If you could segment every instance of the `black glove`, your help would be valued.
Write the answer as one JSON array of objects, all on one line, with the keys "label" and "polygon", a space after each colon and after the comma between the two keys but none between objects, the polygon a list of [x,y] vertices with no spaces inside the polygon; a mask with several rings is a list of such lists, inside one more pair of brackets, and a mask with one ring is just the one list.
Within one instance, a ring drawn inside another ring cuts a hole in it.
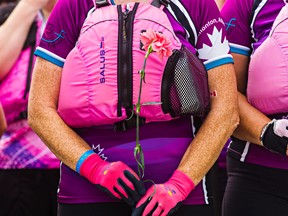
[{"label": "black glove", "polygon": [[266,125],[263,129],[261,134],[260,139],[264,147],[273,152],[279,153],[282,155],[286,155],[287,148],[288,142],[288,119],[284,119],[276,120],[274,119]]}]

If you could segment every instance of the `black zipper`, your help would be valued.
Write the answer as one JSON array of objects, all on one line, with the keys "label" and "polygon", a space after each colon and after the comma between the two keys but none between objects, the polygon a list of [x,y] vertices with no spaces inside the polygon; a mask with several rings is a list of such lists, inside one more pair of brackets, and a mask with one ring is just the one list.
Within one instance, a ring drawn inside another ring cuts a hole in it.
[{"label": "black zipper", "polygon": [[132,85],[133,80],[132,53],[133,31],[133,23],[135,16],[139,3],[136,3],[132,11],[126,11],[122,12],[121,4],[117,6],[119,23],[118,28],[118,36],[119,34],[118,43],[118,60],[117,71],[118,93],[118,97],[117,114],[119,118],[123,115],[121,110],[123,106],[126,110],[128,118],[132,112],[133,106],[133,93],[132,95],[133,89],[133,83]]}]

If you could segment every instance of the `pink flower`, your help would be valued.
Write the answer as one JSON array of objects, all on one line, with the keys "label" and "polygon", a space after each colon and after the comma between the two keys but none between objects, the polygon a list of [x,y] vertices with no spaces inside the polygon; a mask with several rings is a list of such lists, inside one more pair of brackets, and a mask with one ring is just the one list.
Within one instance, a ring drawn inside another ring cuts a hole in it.
[{"label": "pink flower", "polygon": [[136,145],[134,149],[134,157],[137,163],[139,177],[143,178],[144,176],[144,171],[145,167],[144,156],[141,145],[140,146],[139,139],[139,116],[141,105],[140,103],[141,99],[142,85],[143,81],[145,84],[145,71],[147,60],[147,59],[154,50],[162,60],[164,56],[168,57],[172,55],[172,51],[170,47],[171,43],[171,41],[162,34],[163,33],[153,31],[152,29],[147,29],[147,31],[140,34],[140,39],[143,45],[143,47],[146,52],[142,68],[139,72],[140,76],[140,83],[138,99],[136,105],[135,104],[136,110]]},{"label": "pink flower", "polygon": [[149,46],[151,45],[153,41],[156,36],[156,32],[151,29],[147,29],[146,31],[141,33],[140,35],[140,39],[143,44],[143,48],[146,52],[147,51]]},{"label": "pink flower", "polygon": [[171,45],[171,41],[161,33],[160,32],[156,32],[151,29],[147,29],[147,31],[142,33],[141,32],[140,39],[143,44],[143,48],[147,51],[151,45],[152,51],[154,51],[159,55],[161,59],[165,56],[168,57],[172,55],[172,51],[170,47]]}]

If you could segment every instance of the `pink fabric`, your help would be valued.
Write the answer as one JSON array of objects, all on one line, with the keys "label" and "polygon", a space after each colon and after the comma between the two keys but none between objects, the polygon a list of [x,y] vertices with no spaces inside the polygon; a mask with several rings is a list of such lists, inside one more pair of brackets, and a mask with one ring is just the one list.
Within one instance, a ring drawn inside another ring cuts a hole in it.
[{"label": "pink fabric", "polygon": [[115,192],[115,188],[128,199],[128,195],[119,183],[119,179],[122,179],[127,186],[133,190],[135,190],[133,183],[126,178],[123,171],[127,170],[131,173],[138,179],[140,179],[135,172],[122,162],[115,162],[109,163],[103,160],[96,154],[93,154],[87,158],[82,164],[80,168],[80,174],[85,177],[91,182],[96,185],[100,185],[105,188],[117,198],[121,199],[120,195]]},{"label": "pink fabric", "polygon": [[[26,86],[26,82],[28,65],[31,49],[32,48],[28,48],[19,55],[18,61],[13,67],[8,74],[0,84],[0,102],[2,103],[6,118],[7,123],[11,123],[19,116],[21,112],[27,110],[28,97],[23,98]],[[23,71],[26,71],[24,74]]]},{"label": "pink fabric", "polygon": [[[7,123],[9,124],[15,121],[19,117],[20,113],[27,110],[28,99],[28,95],[24,99],[24,95],[26,87],[26,82],[27,78],[29,61],[31,52],[34,52],[33,50],[31,51],[31,46],[22,51],[17,60],[17,61],[6,76],[0,83],[0,101],[2,104],[4,110]],[[42,22],[40,18],[37,23],[38,27],[36,46],[39,42],[40,38],[40,33]],[[34,59],[35,61],[35,56]]]},{"label": "pink fabric", "polygon": [[138,208],[151,196],[153,197],[146,207],[142,215],[148,215],[149,211],[150,213],[157,203],[158,207],[154,211],[153,215],[159,215],[163,211],[162,215],[166,215],[179,203],[185,200],[186,198],[195,187],[193,181],[184,173],[178,170],[176,170],[168,181],[163,184],[152,185],[151,187],[144,196],[137,204],[136,208]]},{"label": "pink fabric", "polygon": [[[87,127],[95,125],[112,124],[127,118],[125,109],[122,108],[123,116],[117,117],[118,88],[117,81],[117,63],[118,31],[99,31],[99,29],[118,29],[118,19],[117,8],[114,6],[106,6],[98,9],[88,17],[83,26],[81,32],[77,45],[68,55],[63,68],[61,85],[58,108],[59,114],[67,124],[73,127]],[[171,49],[180,49],[181,45],[180,41],[175,35],[171,25],[166,15],[162,10],[148,4],[140,4],[137,11],[134,23],[133,44],[133,104],[137,104],[140,80],[140,76],[138,72],[142,67],[145,51],[140,50],[140,32],[149,28],[161,32],[172,41]],[[142,89],[141,104],[145,103],[154,102],[159,103],[156,105],[146,105],[141,107],[140,116],[145,117],[147,122],[152,121],[172,120],[170,114],[164,114],[161,108],[161,86],[164,69],[168,58],[166,57],[160,58],[156,53],[152,53],[149,57],[147,62],[145,82]],[[152,23],[150,18],[153,17]]]},{"label": "pink fabric", "polygon": [[[0,169],[59,169],[60,161],[56,157],[47,147],[35,132],[30,128],[26,119],[22,120],[17,119],[22,111],[26,111],[28,102],[29,93],[26,98],[23,98],[26,87],[27,74],[31,49],[32,48],[28,48],[22,51],[13,67],[6,76],[0,83],[0,103],[2,103],[7,121],[7,128],[0,140]],[[36,35],[36,45],[39,43],[43,21],[40,15],[37,19],[38,31]]]},{"label": "pink fabric", "polygon": [[286,113],[288,109],[288,33],[288,22],[287,18],[288,14],[288,7],[286,4],[280,12],[273,25],[270,35],[254,53],[251,58],[249,69],[247,91],[248,101],[254,106],[265,114]]},{"label": "pink fabric", "polygon": [[32,131],[28,124],[27,120],[21,120],[8,125],[7,129],[3,136],[0,139],[0,169],[52,169],[59,168],[60,162],[52,152],[45,145],[36,133]]}]

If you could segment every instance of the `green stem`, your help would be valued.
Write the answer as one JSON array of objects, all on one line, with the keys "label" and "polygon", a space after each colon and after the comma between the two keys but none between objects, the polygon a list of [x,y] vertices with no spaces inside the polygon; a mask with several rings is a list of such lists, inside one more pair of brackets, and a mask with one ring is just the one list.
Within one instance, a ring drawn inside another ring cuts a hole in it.
[{"label": "green stem", "polygon": [[145,82],[145,71],[148,55],[153,51],[151,46],[149,46],[149,47],[145,55],[145,56],[142,68],[139,72],[140,74],[140,81],[138,98],[136,106],[136,146],[134,150],[134,157],[137,163],[138,173],[139,177],[143,178],[145,173],[144,171],[145,169],[145,163],[144,156],[141,145],[140,146],[139,139],[140,135],[139,122],[139,115],[141,107],[141,103],[140,105],[141,100],[142,88],[143,82]]}]

